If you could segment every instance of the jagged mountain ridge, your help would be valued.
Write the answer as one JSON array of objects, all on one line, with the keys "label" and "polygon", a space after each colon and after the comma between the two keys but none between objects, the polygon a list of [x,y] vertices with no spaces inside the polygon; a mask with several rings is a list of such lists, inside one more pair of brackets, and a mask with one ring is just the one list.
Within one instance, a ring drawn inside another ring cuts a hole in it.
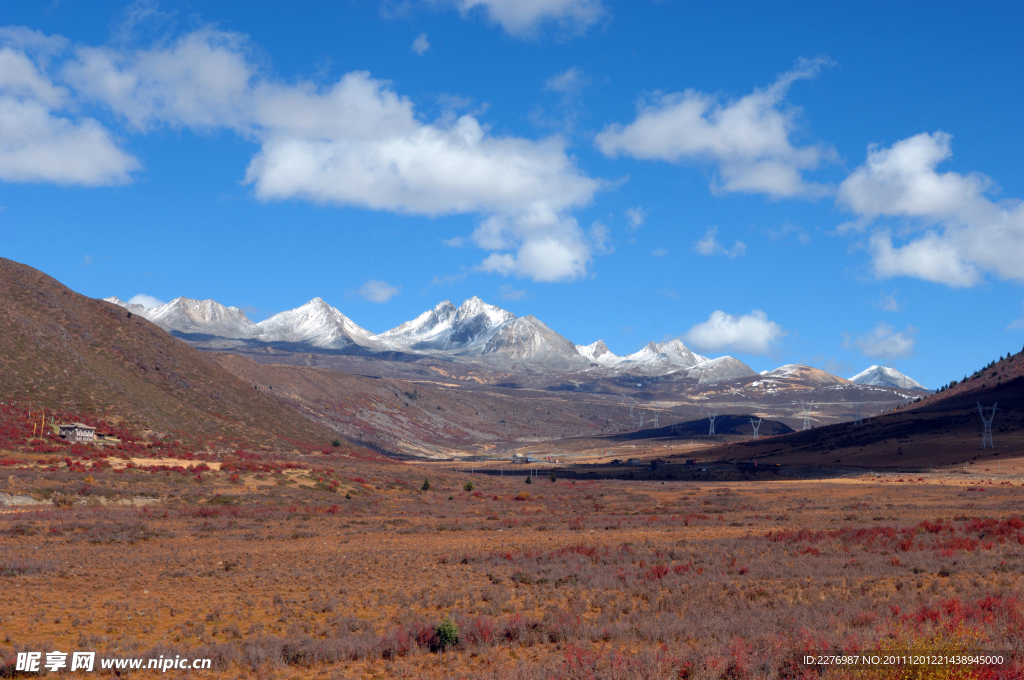
[{"label": "jagged mountain ridge", "polygon": [[305,352],[330,351],[370,353],[397,352],[482,362],[507,368],[576,371],[592,371],[657,376],[677,374],[706,383],[758,374],[734,357],[709,358],[694,353],[677,339],[663,343],[652,342],[637,352],[624,356],[614,355],[601,340],[587,346],[575,345],[532,315],[521,318],[474,296],[457,307],[447,299],[414,319],[378,335],[364,329],[319,297],[296,309],[286,311],[255,324],[237,307],[227,307],[213,300],[194,300],[182,297],[149,309],[112,297],[106,300],[121,306],[184,338],[213,337],[229,342],[260,343]]},{"label": "jagged mountain ridge", "polygon": [[254,340],[269,343],[290,343],[324,349],[342,349],[353,346],[374,346],[374,335],[360,327],[320,298],[315,298],[301,307],[275,315],[257,324],[251,321],[240,308],[225,306],[213,300],[197,300],[181,297],[152,308],[126,303],[115,296],[104,300],[121,306],[156,324],[169,332],[214,336],[229,339]]}]

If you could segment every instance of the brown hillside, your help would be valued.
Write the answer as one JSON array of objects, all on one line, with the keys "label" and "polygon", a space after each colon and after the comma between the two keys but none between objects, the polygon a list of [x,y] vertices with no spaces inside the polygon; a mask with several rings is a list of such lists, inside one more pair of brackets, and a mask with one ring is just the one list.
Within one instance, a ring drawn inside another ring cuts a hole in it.
[{"label": "brown hillside", "polygon": [[[259,363],[238,354],[213,354],[222,366],[240,379],[269,391],[302,413],[351,440],[390,454],[444,458],[461,455],[508,454],[515,449],[542,441],[581,436],[619,433],[631,426],[620,403],[602,396],[537,389],[512,388],[483,384],[425,370],[435,378],[412,381],[393,378],[356,375],[325,367]],[[304,355],[314,362],[317,355]]]},{"label": "brown hillside", "polygon": [[278,451],[304,445],[322,447],[334,436],[273,398],[234,377],[209,357],[177,340],[153,324],[114,305],[77,294],[50,277],[30,267],[0,257],[0,402],[21,402],[83,416],[94,415],[139,431],[148,429],[169,434],[195,446],[208,445],[213,448],[268,445]]},{"label": "brown hillside", "polygon": [[[885,414],[864,420],[864,424],[841,423],[754,442],[746,442],[716,449],[713,457],[721,459],[749,459],[787,464],[819,465],[827,467],[889,468],[906,469],[970,464],[977,467],[994,469],[1000,460],[1024,455],[1024,352],[1000,361],[951,388]],[[982,422],[976,407],[979,402],[987,408],[998,402],[999,410],[993,422],[993,448],[981,449]]]}]

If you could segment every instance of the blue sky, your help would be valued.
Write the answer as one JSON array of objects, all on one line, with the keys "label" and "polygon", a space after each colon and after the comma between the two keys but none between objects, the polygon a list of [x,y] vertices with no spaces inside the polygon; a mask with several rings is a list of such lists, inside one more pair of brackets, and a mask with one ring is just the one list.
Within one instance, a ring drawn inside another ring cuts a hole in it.
[{"label": "blue sky", "polygon": [[4,3],[0,31],[0,255],[33,265],[87,296],[207,297],[246,309],[255,321],[321,296],[370,331],[381,332],[448,298],[457,303],[473,294],[521,315],[533,314],[578,344],[601,338],[620,355],[674,336],[709,355],[734,354],[759,371],[795,361],[849,376],[873,363],[890,365],[934,387],[1024,344],[1024,175],[1021,171],[1024,57],[1015,34],[1024,12],[1015,2],[968,9],[962,4],[861,3],[844,9],[797,4],[558,0],[372,0],[344,2],[53,2]]}]

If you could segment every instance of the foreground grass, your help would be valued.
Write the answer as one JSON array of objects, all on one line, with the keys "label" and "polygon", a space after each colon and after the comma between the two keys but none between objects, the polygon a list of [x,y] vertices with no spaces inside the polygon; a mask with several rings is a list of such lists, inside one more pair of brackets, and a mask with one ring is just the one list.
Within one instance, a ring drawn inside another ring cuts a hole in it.
[{"label": "foreground grass", "polygon": [[[925,649],[950,652],[999,650],[1019,661],[1024,653],[1024,603],[1017,599],[1024,565],[1024,487],[1009,485],[970,487],[909,481],[757,482],[723,484],[573,483],[482,478],[437,478],[427,491],[410,465],[355,477],[321,462],[249,479],[235,471],[194,473],[90,471],[88,489],[144,489],[159,501],[143,507],[120,507],[60,478],[22,469],[8,479],[23,488],[54,486],[63,504],[0,514],[0,658],[27,650],[96,650],[102,655],[210,657],[215,667],[203,677],[728,678],[821,677],[798,661],[804,653]],[[844,677],[832,668],[824,677]]]}]

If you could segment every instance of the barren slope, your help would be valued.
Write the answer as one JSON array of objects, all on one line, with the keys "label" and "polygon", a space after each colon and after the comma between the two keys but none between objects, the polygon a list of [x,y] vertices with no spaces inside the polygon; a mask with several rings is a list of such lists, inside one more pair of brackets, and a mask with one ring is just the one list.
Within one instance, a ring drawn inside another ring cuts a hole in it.
[{"label": "barren slope", "polygon": [[0,257],[0,401],[18,401],[71,413],[95,414],[138,430],[150,429],[175,435],[194,444],[206,442],[212,447],[267,445],[276,449],[293,448],[299,443],[323,447],[334,435],[297,414],[277,400],[230,375],[209,356],[176,339],[152,323],[111,303],[83,297],[33,268]]},{"label": "barren slope", "polygon": [[385,377],[369,377],[316,366],[259,363],[238,354],[214,354],[215,359],[236,376],[290,403],[294,408],[348,438],[391,454],[444,457],[505,452],[533,442],[585,435],[603,435],[635,428],[617,399],[600,396],[486,385],[460,375],[425,370],[426,378],[414,381]]}]

